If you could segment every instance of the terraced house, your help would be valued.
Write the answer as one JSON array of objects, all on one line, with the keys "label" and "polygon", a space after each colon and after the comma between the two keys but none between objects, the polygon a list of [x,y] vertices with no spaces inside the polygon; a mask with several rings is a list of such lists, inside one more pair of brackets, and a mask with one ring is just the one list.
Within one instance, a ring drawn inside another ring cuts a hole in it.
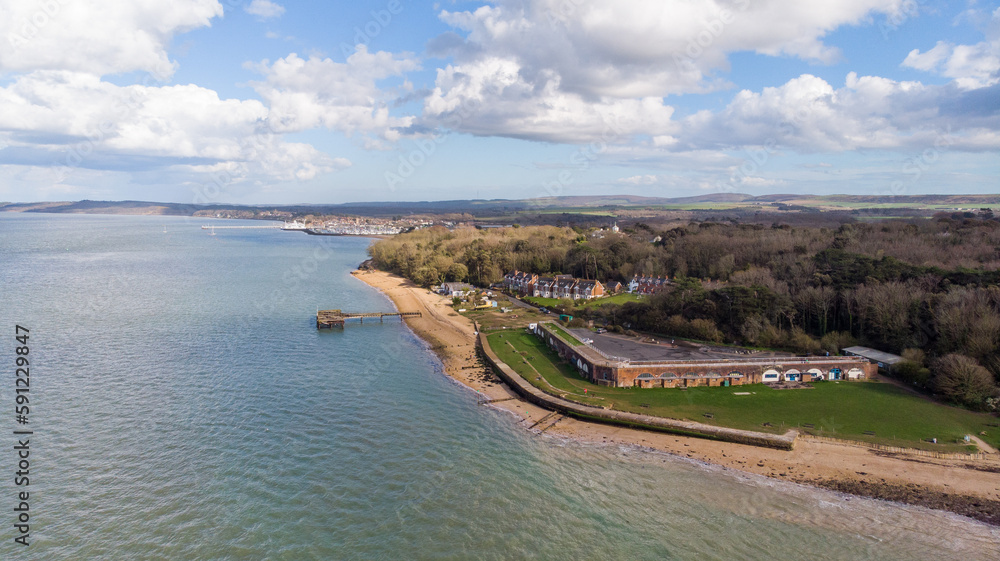
[{"label": "terraced house", "polygon": [[667,288],[672,282],[665,277],[657,276],[658,277],[648,276],[643,276],[635,275],[628,285],[628,290],[630,293],[643,294],[653,294],[661,291]]},{"label": "terraced house", "polygon": [[538,275],[531,273],[523,272],[515,270],[504,276],[504,285],[510,289],[521,294],[532,294],[539,279]]},{"label": "terraced house", "polygon": [[508,273],[504,278],[504,285],[509,289],[523,295],[546,298],[590,299],[605,296],[606,290],[603,284],[596,280],[577,279],[569,275],[558,275],[554,277],[539,277],[534,274],[515,270]]}]

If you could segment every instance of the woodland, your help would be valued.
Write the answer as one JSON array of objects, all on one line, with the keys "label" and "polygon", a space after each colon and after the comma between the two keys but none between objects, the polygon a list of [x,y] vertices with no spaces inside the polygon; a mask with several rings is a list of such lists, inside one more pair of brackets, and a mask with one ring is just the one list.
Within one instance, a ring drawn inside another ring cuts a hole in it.
[{"label": "woodland", "polygon": [[445,281],[466,281],[484,288],[500,281],[506,272],[517,269],[543,275],[570,274],[576,277],[626,283],[635,275],[663,276],[672,280],[668,288],[639,302],[575,307],[567,300],[563,307],[581,317],[617,329],[647,332],[724,344],[783,349],[805,354],[836,354],[846,346],[861,344],[903,356],[904,361],[895,368],[894,376],[920,390],[973,409],[996,411],[1000,397],[1000,220],[987,212],[941,213],[931,218],[844,223],[835,228],[726,222],[694,222],[667,225],[629,224],[619,234],[606,230],[543,226],[486,229],[437,227],[418,230],[376,242],[368,249],[375,265],[429,287]]}]

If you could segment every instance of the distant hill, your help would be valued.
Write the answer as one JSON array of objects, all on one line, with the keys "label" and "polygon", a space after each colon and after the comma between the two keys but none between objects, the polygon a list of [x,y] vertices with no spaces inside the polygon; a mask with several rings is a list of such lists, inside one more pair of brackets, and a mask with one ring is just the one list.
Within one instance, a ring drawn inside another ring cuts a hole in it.
[{"label": "distant hill", "polygon": [[963,194],[959,195],[928,195],[894,196],[844,195],[833,195],[821,198],[828,201],[837,202],[865,203],[876,204],[898,204],[903,203],[919,205],[981,205],[986,206],[1000,204],[1000,195],[992,194]]},{"label": "distant hill", "polygon": [[232,208],[232,205],[203,206],[137,201],[98,201],[85,200],[74,202],[11,203],[0,206],[0,211],[11,212],[96,214],[142,215],[192,215],[199,210]]},{"label": "distant hill", "polygon": [[921,195],[899,196],[845,195],[816,196],[812,195],[778,194],[758,196],[736,193],[715,193],[697,196],[669,198],[626,195],[549,197],[521,200],[460,200],[411,202],[405,201],[361,202],[336,204],[252,205],[216,204],[202,205],[140,201],[79,201],[24,203],[0,203],[0,212],[19,212],[149,215],[210,216],[223,213],[230,217],[278,219],[309,214],[349,214],[375,216],[386,216],[398,214],[469,214],[476,216],[560,210],[567,212],[601,209],[612,211],[634,208],[687,208],[703,204],[707,208],[758,208],[762,205],[791,211],[802,207],[824,210],[859,210],[884,208],[888,206],[933,211],[967,207],[1000,206],[1000,195]]}]

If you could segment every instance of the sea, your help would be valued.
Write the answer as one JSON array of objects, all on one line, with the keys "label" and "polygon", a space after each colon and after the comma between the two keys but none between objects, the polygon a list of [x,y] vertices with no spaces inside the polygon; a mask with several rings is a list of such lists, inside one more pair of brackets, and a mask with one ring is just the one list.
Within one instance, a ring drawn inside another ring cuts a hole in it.
[{"label": "sea", "polygon": [[[511,414],[477,404],[476,394],[451,380],[429,348],[398,320],[371,321],[334,330],[316,330],[316,310],[392,311],[391,301],[349,274],[365,257],[371,238],[313,236],[279,230],[218,228],[258,225],[262,222],[151,216],[0,214],[0,559],[77,560],[369,560],[973,560],[1000,559],[1000,530],[953,514],[848,496],[725,469],[636,447],[585,443],[530,432]],[[28,358],[28,392],[15,393],[18,356]],[[27,396],[28,414],[16,418],[17,396]]]}]

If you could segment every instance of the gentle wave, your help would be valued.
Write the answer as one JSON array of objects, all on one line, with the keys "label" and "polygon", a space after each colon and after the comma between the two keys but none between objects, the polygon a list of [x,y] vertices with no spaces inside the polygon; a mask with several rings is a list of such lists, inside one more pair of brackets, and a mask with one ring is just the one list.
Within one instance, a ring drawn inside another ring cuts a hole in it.
[{"label": "gentle wave", "polygon": [[[311,319],[317,308],[390,309],[386,299],[346,274],[364,255],[367,239],[336,238],[332,256],[313,264],[317,237],[274,231],[230,231],[210,236],[181,219],[74,216],[0,216],[0,275],[5,287],[0,303],[6,323],[30,323],[38,405],[32,412],[38,433],[34,462],[33,543],[26,556],[6,539],[0,549],[1,558],[68,559],[813,559],[997,559],[998,530],[951,514],[856,498],[725,469],[636,447],[585,443],[529,432],[507,412],[476,405],[474,394],[441,374],[440,364],[404,325],[395,322],[349,327],[340,332],[317,332]],[[0,482],[0,509],[11,513],[12,482]]]}]

